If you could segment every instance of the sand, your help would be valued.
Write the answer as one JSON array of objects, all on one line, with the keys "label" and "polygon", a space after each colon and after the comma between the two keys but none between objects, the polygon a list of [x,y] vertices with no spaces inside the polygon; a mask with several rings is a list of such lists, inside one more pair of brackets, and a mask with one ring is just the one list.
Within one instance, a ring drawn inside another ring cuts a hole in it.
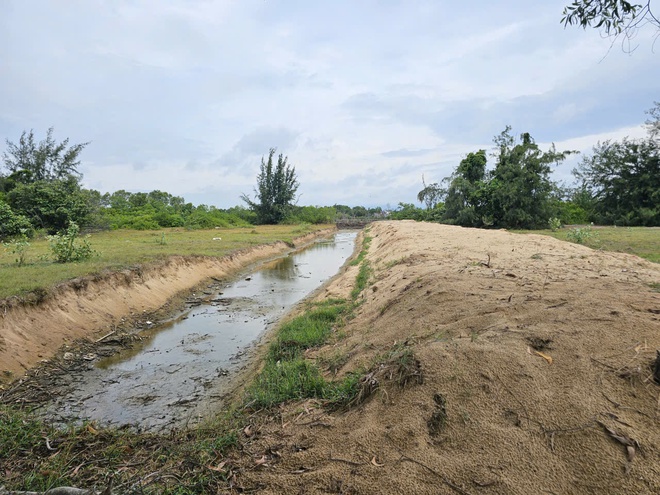
[{"label": "sand", "polygon": [[[660,494],[660,386],[653,382],[651,366],[660,347],[660,294],[649,285],[660,281],[660,266],[631,255],[599,251],[545,237],[414,222],[376,222],[367,231],[372,240],[367,258],[375,271],[356,315],[329,345],[309,353],[309,358],[342,356],[345,363],[336,375],[371,366],[394,349],[409,348],[418,360],[424,383],[413,380],[403,388],[380,373],[377,390],[366,402],[347,411],[327,413],[316,400],[287,404],[272,412],[255,414],[249,437],[242,438],[244,455],[233,458],[237,485],[263,493],[414,493],[527,494],[602,493]],[[325,298],[349,294],[357,268],[351,267],[326,288]]]}]

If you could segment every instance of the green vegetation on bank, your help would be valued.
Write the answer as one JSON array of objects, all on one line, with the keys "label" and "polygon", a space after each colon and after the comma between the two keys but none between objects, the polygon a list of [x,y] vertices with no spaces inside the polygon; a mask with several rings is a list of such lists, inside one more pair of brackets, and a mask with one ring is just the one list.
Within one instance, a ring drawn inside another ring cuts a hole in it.
[{"label": "green vegetation on bank", "polygon": [[333,408],[346,407],[354,401],[359,391],[359,373],[351,373],[337,381],[327,381],[316,363],[305,359],[304,353],[308,349],[320,346],[326,342],[336,330],[342,326],[358,302],[359,295],[366,286],[370,272],[369,263],[365,258],[371,238],[364,233],[360,255],[350,264],[360,263],[360,269],[350,301],[339,299],[331,299],[310,306],[304,313],[281,325],[274,340],[270,345],[263,368],[247,392],[247,404],[253,408],[266,408],[290,400],[297,400],[307,398],[316,398],[324,400],[327,406]]},{"label": "green vegetation on bank", "polygon": [[120,270],[142,264],[163,260],[172,255],[221,257],[241,249],[280,241],[291,243],[295,238],[328,226],[319,225],[313,226],[282,225],[205,230],[190,230],[173,228],[156,231],[116,230],[93,233],[87,240],[98,255],[80,262],[63,264],[52,261],[49,242],[46,238],[32,239],[23,253],[23,265],[19,265],[11,243],[0,249],[0,270],[3,275],[0,279],[0,299],[33,291],[44,293],[58,283],[78,277]]},{"label": "green vegetation on bank", "polygon": [[[544,229],[552,218],[564,224],[584,224],[592,222],[599,225],[636,226],[660,226],[660,102],[656,102],[647,113],[650,117],[646,122],[648,134],[646,138],[599,142],[594,146],[590,155],[583,156],[573,172],[576,181],[574,185],[568,186],[554,182],[551,177],[552,169],[576,151],[557,151],[553,145],[546,151],[542,151],[528,132],[516,137],[509,126],[493,139],[495,147],[490,155],[483,149],[467,153],[450,176],[437,183],[427,184],[422,176],[423,189],[417,194],[417,200],[424,204],[425,208],[402,202],[389,218],[439,222],[469,227],[520,229]],[[489,155],[493,160],[489,168]]]},{"label": "green vegetation on bank", "polygon": [[590,248],[636,255],[656,263],[660,263],[660,228],[630,227],[586,227],[565,227],[557,230],[513,231],[517,233],[548,235],[564,241],[577,242],[572,233],[579,229],[586,230],[590,235],[584,235],[582,244]]}]

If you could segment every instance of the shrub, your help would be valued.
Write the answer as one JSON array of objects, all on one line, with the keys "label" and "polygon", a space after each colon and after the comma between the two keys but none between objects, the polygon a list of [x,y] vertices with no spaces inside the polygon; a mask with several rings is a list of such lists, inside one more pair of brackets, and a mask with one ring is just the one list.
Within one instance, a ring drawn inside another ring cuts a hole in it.
[{"label": "shrub", "polygon": [[89,243],[86,239],[79,239],[79,227],[75,222],[71,222],[66,232],[54,235],[48,237],[50,243],[50,247],[56,262],[62,263],[83,261],[88,259],[97,254],[91,247]]},{"label": "shrub", "polygon": [[589,239],[593,237],[597,237],[597,233],[592,231],[591,226],[588,226],[580,228],[574,228],[570,230],[567,234],[567,239],[571,241],[579,244],[583,244]]},{"label": "shrub", "polygon": [[12,254],[16,256],[15,261],[19,266],[23,266],[25,263],[26,254],[30,244],[28,241],[27,229],[21,229],[20,235],[15,237],[7,243],[3,243],[8,251],[9,250]]},{"label": "shrub", "polygon": [[551,230],[551,231],[555,232],[560,229],[562,225],[560,219],[556,217],[554,217],[549,219],[548,223]]},{"label": "shrub", "polygon": [[14,236],[24,236],[31,237],[32,232],[32,227],[29,221],[25,216],[15,213],[7,203],[0,201],[0,240],[10,238]]}]

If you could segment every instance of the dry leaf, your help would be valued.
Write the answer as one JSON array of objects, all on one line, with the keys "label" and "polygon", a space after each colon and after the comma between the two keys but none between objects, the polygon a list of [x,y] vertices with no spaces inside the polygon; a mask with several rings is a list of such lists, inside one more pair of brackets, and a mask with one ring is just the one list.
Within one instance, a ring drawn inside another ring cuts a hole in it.
[{"label": "dry leaf", "polygon": [[636,450],[634,446],[627,446],[626,449],[627,449],[628,459],[629,462],[632,462],[636,454]]},{"label": "dry leaf", "polygon": [[268,461],[265,455],[264,455],[259,459],[255,460],[255,466],[257,466],[266,465],[267,461]]},{"label": "dry leaf", "polygon": [[95,428],[88,424],[86,428],[88,432],[92,434],[93,435],[98,435],[99,432]]},{"label": "dry leaf", "polygon": [[81,463],[72,471],[71,476],[71,477],[75,477],[78,473],[80,469],[85,463]]},{"label": "dry leaf", "polygon": [[552,364],[553,363],[553,359],[552,357],[541,352],[535,350],[534,353],[539,356],[545,359],[548,363],[548,364]]},{"label": "dry leaf", "polygon": [[381,467],[385,465],[384,464],[380,464],[377,462],[377,458],[378,457],[374,456],[371,461],[371,464],[377,467]]},{"label": "dry leaf", "polygon": [[251,425],[249,425],[245,427],[243,431],[246,436],[246,437],[250,437],[254,434],[251,428]]},{"label": "dry leaf", "polygon": [[227,462],[228,461],[222,461],[222,462],[217,465],[219,466],[210,466],[212,465],[207,466],[210,470],[218,472],[222,472],[225,470],[223,469]]}]

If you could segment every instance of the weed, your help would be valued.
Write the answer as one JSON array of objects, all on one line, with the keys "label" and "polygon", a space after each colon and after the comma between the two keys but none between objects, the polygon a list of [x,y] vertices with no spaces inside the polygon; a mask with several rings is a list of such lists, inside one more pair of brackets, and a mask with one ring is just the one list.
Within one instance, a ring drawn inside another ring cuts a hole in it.
[{"label": "weed", "polygon": [[23,412],[4,407],[0,408],[0,443],[3,447],[0,451],[0,459],[29,454],[32,452],[33,446],[39,443],[43,435],[42,430],[42,425]]},{"label": "weed", "polygon": [[542,258],[542,257],[541,253],[536,253],[531,256],[531,259],[537,260],[541,260]]},{"label": "weed", "polygon": [[[660,242],[658,242],[659,232],[657,228],[639,227],[618,228],[616,227],[599,227],[597,232],[598,234],[597,238],[587,239],[585,244],[591,247],[597,247],[604,250],[627,253],[636,255],[656,263],[660,263]],[[561,240],[567,240],[569,231],[565,229],[555,232],[548,230],[537,231],[515,231],[519,233],[528,233],[549,235]],[[591,243],[592,240],[597,241],[597,243]]]},{"label": "weed", "polygon": [[[240,227],[206,230],[188,230],[173,228],[164,229],[167,245],[158,244],[158,237],[153,232],[132,230],[114,230],[95,233],[93,239],[93,248],[99,252],[97,256],[75,263],[52,263],[52,257],[47,238],[35,238],[30,241],[29,256],[25,265],[19,268],[15,263],[13,254],[0,248],[0,299],[12,296],[22,296],[38,287],[50,288],[63,281],[109,271],[120,271],[137,265],[158,262],[165,257],[173,255],[184,256],[204,256],[221,257],[253,245],[271,244],[277,241],[289,242],[298,236],[293,233],[293,226],[287,225],[265,226],[255,228]],[[213,237],[223,237],[221,243],[211,241]]]},{"label": "weed", "polygon": [[368,261],[364,260],[360,266],[353,290],[351,292],[351,298],[355,301],[362,292],[366,287],[371,276],[372,270]]},{"label": "weed", "polygon": [[373,237],[367,235],[368,230],[365,228],[365,234],[363,238],[362,247],[361,251],[355,259],[351,261],[350,266],[358,266],[365,258],[368,252],[369,247]]},{"label": "weed", "polygon": [[167,241],[166,239],[165,232],[162,232],[161,235],[160,240],[159,238],[158,244],[162,246],[167,245]]},{"label": "weed", "polygon": [[465,425],[472,422],[472,418],[467,410],[461,408],[459,412],[461,419]]},{"label": "weed", "polygon": [[403,257],[398,259],[387,262],[385,266],[388,269],[390,269],[397,265],[405,263],[409,258],[410,257]]},{"label": "weed", "polygon": [[347,363],[350,358],[350,354],[345,352],[340,351],[336,351],[332,355],[319,358],[319,363],[334,375]]},{"label": "weed", "polygon": [[97,254],[92,248],[86,238],[79,240],[79,234],[80,230],[78,226],[75,222],[70,222],[69,226],[65,232],[48,237],[50,244],[51,251],[54,257],[56,262],[62,263],[75,262],[87,260]]},{"label": "weed", "polygon": [[27,251],[30,246],[30,242],[28,240],[27,229],[20,229],[20,235],[15,237],[7,243],[3,243],[8,251],[12,254],[16,256],[15,260],[16,264],[20,267],[24,265],[25,263]]},{"label": "weed", "polygon": [[660,283],[650,283],[649,285],[654,292],[660,292]]},{"label": "weed", "polygon": [[447,423],[448,418],[446,410],[447,402],[445,396],[439,393],[435,393],[433,397],[435,405],[435,409],[427,423],[430,436],[437,436],[443,430]]},{"label": "weed", "polygon": [[307,223],[302,223],[295,227],[292,232],[295,234],[305,234],[313,231],[311,224]]},{"label": "weed", "polygon": [[322,376],[319,368],[315,365],[306,361],[302,358],[298,357],[288,360],[275,361],[268,359],[265,366],[251,386],[247,389],[247,406],[254,408],[267,408],[286,401],[308,398],[322,398],[327,388],[327,383]]},{"label": "weed", "polygon": [[561,220],[558,218],[554,217],[549,219],[548,224],[549,227],[552,232],[556,232],[558,230],[562,227]]},{"label": "weed", "polygon": [[566,235],[567,239],[573,242],[580,244],[584,244],[588,240],[592,238],[597,237],[598,234],[592,230],[591,226],[588,226],[580,228],[577,227],[570,230]]}]

